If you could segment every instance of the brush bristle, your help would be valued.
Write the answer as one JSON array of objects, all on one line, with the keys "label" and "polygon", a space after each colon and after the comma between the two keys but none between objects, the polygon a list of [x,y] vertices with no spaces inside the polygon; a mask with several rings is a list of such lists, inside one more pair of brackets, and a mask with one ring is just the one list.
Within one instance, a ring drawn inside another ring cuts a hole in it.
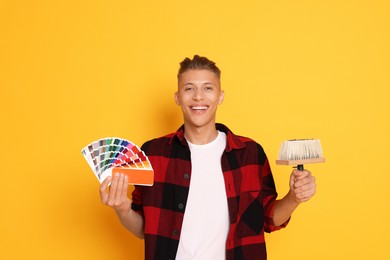
[{"label": "brush bristle", "polygon": [[320,158],[323,156],[322,151],[322,147],[319,139],[298,139],[296,140],[292,140],[284,141],[281,146],[278,157],[279,160],[302,160],[316,158]]}]

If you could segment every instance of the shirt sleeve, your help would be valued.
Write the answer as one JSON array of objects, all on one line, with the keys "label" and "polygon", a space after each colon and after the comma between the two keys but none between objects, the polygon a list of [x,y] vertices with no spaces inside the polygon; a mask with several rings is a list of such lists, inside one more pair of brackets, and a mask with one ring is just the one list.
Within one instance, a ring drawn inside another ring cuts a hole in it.
[{"label": "shirt sleeve", "polygon": [[290,217],[286,222],[279,226],[275,226],[273,219],[274,210],[275,202],[277,195],[276,189],[273,177],[270,167],[268,159],[266,159],[264,164],[262,168],[262,196],[264,212],[264,231],[269,233],[286,227],[289,222]]},{"label": "shirt sleeve", "polygon": [[141,197],[141,187],[137,186],[135,186],[135,188],[132,193],[132,202],[131,209],[133,210],[142,216],[143,216],[143,207]]},{"label": "shirt sleeve", "polygon": [[[142,216],[144,216],[143,208],[142,191],[142,186],[134,185],[135,188],[134,189],[132,193],[132,202],[131,209],[133,210]],[[141,150],[147,155],[148,155],[148,149],[151,142],[152,141],[147,141],[141,146]]]}]

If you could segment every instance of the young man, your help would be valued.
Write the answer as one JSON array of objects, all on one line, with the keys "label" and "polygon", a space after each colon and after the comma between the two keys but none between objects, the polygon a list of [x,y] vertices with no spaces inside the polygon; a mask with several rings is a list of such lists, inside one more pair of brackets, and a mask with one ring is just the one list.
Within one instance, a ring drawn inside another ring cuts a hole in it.
[{"label": "young man", "polygon": [[[101,184],[100,191],[102,202],[115,210],[122,224],[135,235],[145,239],[145,259],[192,259],[196,260],[251,259],[266,259],[264,232],[271,232],[286,226],[292,213],[300,203],[309,200],[315,193],[316,186],[315,179],[309,171],[293,171],[290,178],[290,191],[280,200],[276,200],[277,195],[268,160],[261,146],[251,139],[233,134],[226,126],[216,123],[216,110],[223,101],[224,93],[220,85],[220,71],[215,63],[206,58],[195,55],[192,59],[186,58],[181,62],[178,77],[178,89],[174,96],[176,104],[182,108],[184,123],[177,132],[146,142],[141,148],[148,156],[155,171],[155,181],[153,186],[149,187],[136,186],[131,201],[127,196],[128,185],[126,176],[120,175],[109,177]],[[111,185],[109,192],[105,191],[110,181]]]}]

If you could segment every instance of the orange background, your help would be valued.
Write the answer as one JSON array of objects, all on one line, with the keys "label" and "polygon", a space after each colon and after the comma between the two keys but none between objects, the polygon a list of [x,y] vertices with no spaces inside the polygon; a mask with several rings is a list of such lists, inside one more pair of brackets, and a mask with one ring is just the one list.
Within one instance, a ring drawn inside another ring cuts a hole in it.
[{"label": "orange background", "polygon": [[0,2],[0,54],[1,118],[0,259],[143,259],[143,244],[122,228],[113,211],[101,204],[98,191],[99,184],[81,154],[81,149],[90,142],[103,137],[118,136],[140,144],[149,139],[176,130],[182,122],[180,109],[174,104],[173,95],[176,88],[176,75],[178,64],[183,58],[197,53],[215,60],[222,71],[222,85],[225,91],[225,100],[218,112],[218,121],[226,124],[236,133],[252,137],[263,145],[269,157],[278,189],[281,196],[287,192],[290,167],[274,165],[281,142],[291,138],[321,138],[327,163],[307,166],[317,176],[318,190],[316,196],[296,211],[288,228],[266,236],[269,259],[389,259],[388,238],[390,228],[388,156],[390,125],[389,119],[390,105],[390,6],[389,1],[307,1],[163,1],[35,1],[15,0]]}]

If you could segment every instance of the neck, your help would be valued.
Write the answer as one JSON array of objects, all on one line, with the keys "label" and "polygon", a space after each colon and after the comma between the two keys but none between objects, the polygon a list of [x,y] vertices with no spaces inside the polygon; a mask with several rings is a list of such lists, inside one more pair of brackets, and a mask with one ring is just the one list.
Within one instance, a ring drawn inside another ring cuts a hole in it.
[{"label": "neck", "polygon": [[218,132],[215,127],[215,124],[208,126],[200,127],[196,127],[190,126],[185,124],[185,137],[190,143],[200,145],[207,144],[213,141],[218,136]]}]

